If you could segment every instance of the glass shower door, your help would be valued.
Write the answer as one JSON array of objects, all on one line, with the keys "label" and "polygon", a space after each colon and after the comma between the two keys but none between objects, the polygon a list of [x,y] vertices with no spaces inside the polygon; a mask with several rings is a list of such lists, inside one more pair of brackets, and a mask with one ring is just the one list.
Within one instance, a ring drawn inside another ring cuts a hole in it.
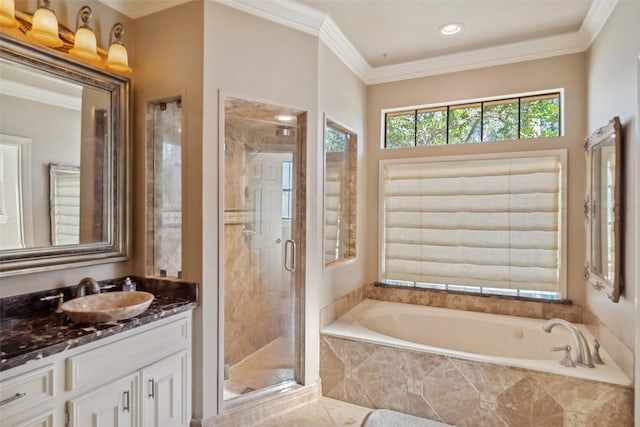
[{"label": "glass shower door", "polygon": [[225,400],[296,379],[297,352],[296,339],[296,271],[297,243],[294,236],[299,229],[300,216],[296,201],[297,187],[296,178],[299,132],[294,115],[287,111],[292,119],[285,127],[273,118],[282,112],[280,107],[230,98],[225,102],[224,201],[224,354],[225,371],[224,394]]}]

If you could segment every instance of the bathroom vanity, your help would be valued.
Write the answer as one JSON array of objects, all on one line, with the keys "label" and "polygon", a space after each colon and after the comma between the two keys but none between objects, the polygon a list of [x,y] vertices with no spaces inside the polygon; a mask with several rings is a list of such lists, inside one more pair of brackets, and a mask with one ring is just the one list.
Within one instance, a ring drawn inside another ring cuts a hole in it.
[{"label": "bathroom vanity", "polygon": [[[189,426],[191,412],[191,311],[197,304],[197,285],[171,282],[162,284],[149,280],[145,288],[156,296],[148,311],[135,318],[106,324],[76,324],[61,314],[50,311],[21,317],[3,318],[1,331],[0,400],[0,425],[32,427],[69,426],[81,427],[98,426],[155,426],[160,425]],[[3,302],[4,312],[19,301],[8,302],[6,297]],[[40,295],[14,297],[39,301]]]}]

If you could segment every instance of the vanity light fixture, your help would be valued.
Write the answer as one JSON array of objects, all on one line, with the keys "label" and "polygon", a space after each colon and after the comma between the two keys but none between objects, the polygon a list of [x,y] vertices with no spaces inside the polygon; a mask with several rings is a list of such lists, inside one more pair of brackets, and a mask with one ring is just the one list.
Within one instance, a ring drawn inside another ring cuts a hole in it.
[{"label": "vanity light fixture", "polygon": [[11,28],[17,26],[17,22],[15,18],[15,0],[0,0],[0,26],[5,27]]},{"label": "vanity light fixture", "polygon": [[454,35],[458,33],[462,30],[462,24],[458,22],[452,22],[443,25],[437,30],[443,35],[448,36],[450,35]]},{"label": "vanity light fixture", "polygon": [[50,0],[40,0],[44,5],[39,7],[33,16],[33,24],[31,29],[27,33],[27,38],[35,42],[51,47],[59,47],[63,45],[62,41],[59,37],[58,22],[54,12],[50,7]]},{"label": "vanity light fixture", "polygon": [[83,6],[78,13],[77,18],[77,30],[75,36],[74,47],[69,50],[69,54],[84,60],[95,63],[100,62],[101,59],[97,52],[97,45],[96,36],[88,24],[92,17],[92,12],[91,8],[87,6]]},{"label": "vanity light fixture", "polygon": [[128,54],[121,37],[124,37],[124,26],[120,23],[116,23],[112,28],[110,35],[110,44],[106,66],[106,67],[112,71],[123,74],[130,74],[132,71],[128,64]]}]

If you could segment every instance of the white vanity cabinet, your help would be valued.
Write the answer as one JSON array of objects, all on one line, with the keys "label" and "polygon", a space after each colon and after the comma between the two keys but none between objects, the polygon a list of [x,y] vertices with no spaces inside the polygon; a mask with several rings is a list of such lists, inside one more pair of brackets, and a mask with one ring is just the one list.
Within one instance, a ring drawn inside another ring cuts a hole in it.
[{"label": "white vanity cabinet", "polygon": [[142,427],[188,427],[191,416],[191,310],[102,339],[0,372],[0,401],[5,402],[0,408],[0,427],[91,427],[95,426]]},{"label": "white vanity cabinet", "polygon": [[137,374],[133,374],[104,386],[88,394],[69,400],[68,405],[69,426],[81,427],[135,427],[138,416],[138,392],[139,378]]},{"label": "white vanity cabinet", "polygon": [[142,392],[141,400],[142,416],[141,426],[148,427],[188,427],[190,418],[186,412],[188,405],[187,399],[188,393],[186,380],[188,373],[188,352],[179,352],[142,370],[140,375]]},{"label": "white vanity cabinet", "polygon": [[6,380],[0,383],[0,426],[11,425],[28,427],[43,426],[51,427],[53,423],[54,401],[54,367],[51,363],[45,366],[30,370],[22,374]]}]

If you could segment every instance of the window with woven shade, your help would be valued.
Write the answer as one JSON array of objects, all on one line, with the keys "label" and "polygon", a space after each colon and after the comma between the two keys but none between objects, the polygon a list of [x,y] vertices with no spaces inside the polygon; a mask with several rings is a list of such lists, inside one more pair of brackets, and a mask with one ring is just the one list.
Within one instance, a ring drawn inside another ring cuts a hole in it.
[{"label": "window with woven shade", "polygon": [[51,239],[53,245],[63,245],[78,244],[80,240],[80,171],[79,167],[58,165],[50,164],[50,193],[51,198],[50,202],[51,218]]},{"label": "window with woven shade", "polygon": [[380,280],[384,283],[554,299],[563,298],[566,286],[564,260],[565,224],[566,150],[539,151],[477,156],[439,157],[380,161],[381,253]]}]

